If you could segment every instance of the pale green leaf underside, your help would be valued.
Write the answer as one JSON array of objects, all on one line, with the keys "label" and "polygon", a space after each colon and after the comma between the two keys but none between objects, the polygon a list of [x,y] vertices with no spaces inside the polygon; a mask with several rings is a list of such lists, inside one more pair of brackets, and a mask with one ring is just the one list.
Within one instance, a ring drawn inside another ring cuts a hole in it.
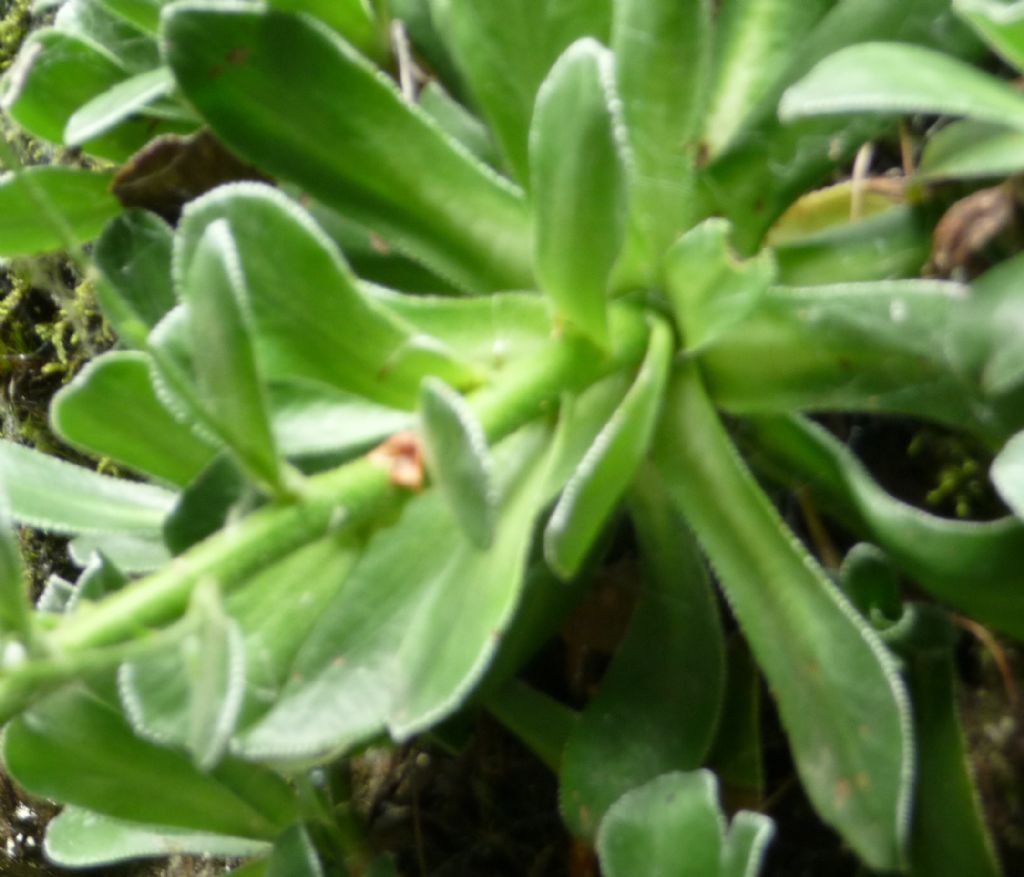
[{"label": "pale green leaf underside", "polygon": [[174,494],[158,487],[108,477],[4,440],[0,445],[0,491],[6,494],[11,516],[20,523],[66,534],[97,532],[128,532],[145,533],[158,530],[174,502]]},{"label": "pale green leaf underside", "polygon": [[78,146],[108,131],[155,100],[171,93],[174,82],[173,77],[167,68],[158,67],[121,82],[91,100],[74,112],[65,128],[63,138],[66,146]]},{"label": "pale green leaf underside", "polygon": [[815,115],[873,112],[891,114],[924,113],[970,117],[1024,130],[1024,99],[1006,83],[946,54],[928,48],[895,43],[864,43],[841,50],[818,64],[807,76],[784,94],[778,111],[785,121]]},{"label": "pale green leaf underside", "polygon": [[75,806],[67,806],[47,827],[44,849],[48,858],[62,868],[83,868],[137,859],[193,854],[229,857],[246,857],[264,854],[271,848],[269,843],[215,834],[171,829],[162,830],[116,819]]}]

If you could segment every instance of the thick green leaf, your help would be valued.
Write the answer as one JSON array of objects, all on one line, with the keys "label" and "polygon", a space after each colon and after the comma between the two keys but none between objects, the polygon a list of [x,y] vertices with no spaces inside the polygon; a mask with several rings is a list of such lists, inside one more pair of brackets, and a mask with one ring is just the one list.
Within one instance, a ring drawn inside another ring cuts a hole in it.
[{"label": "thick green leaf", "polygon": [[12,634],[25,642],[31,642],[32,636],[31,605],[29,600],[28,585],[24,572],[19,542],[5,514],[0,514],[0,639]]},{"label": "thick green leaf", "polygon": [[59,30],[92,42],[121,64],[133,75],[156,67],[159,62],[159,51],[155,40],[152,36],[108,9],[103,0],[65,0],[55,16],[54,24]]},{"label": "thick green leaf", "polygon": [[[319,623],[322,613],[345,585],[350,571],[359,558],[359,546],[342,537],[328,535],[261,571],[227,599],[227,610],[240,627],[244,636],[246,660],[246,701],[241,722],[248,722],[274,704],[278,692],[288,680],[293,660],[312,629]],[[288,612],[280,611],[282,605],[288,605]]]},{"label": "thick green leaf", "polygon": [[1021,328],[1024,324],[1024,292],[1020,282],[1024,274],[1024,258],[1014,256],[1001,262],[972,283],[968,305],[957,321],[951,324],[949,336],[950,357],[963,374],[966,386],[980,386],[993,411],[984,413],[1001,428],[1003,440],[1024,427],[1024,408],[1021,404],[1021,393],[1024,389],[1024,347],[1020,344]]},{"label": "thick green leaf", "polygon": [[774,822],[765,815],[748,811],[741,811],[736,814],[725,839],[720,872],[721,877],[757,877],[761,869],[765,853],[775,831]]},{"label": "thick green leaf", "polygon": [[928,181],[998,177],[1015,174],[1024,169],[1024,132],[993,123],[973,121],[969,119],[950,123],[926,140],[917,176]]},{"label": "thick green leaf", "polygon": [[944,646],[917,650],[906,657],[906,674],[913,702],[919,778],[915,799],[909,858],[911,877],[957,877],[968,874],[979,877],[1000,877],[1002,870],[997,862],[972,779],[967,750],[957,714],[953,649],[955,638],[950,622],[945,617],[943,627],[948,638]]},{"label": "thick green leaf", "polygon": [[149,531],[130,533],[85,533],[74,538],[69,543],[69,554],[73,563],[79,566],[85,566],[94,553],[100,552],[125,573],[141,573],[154,571],[166,565],[171,559],[171,555],[164,543],[159,529]]},{"label": "thick green leaf", "polygon": [[1002,498],[1018,518],[1024,520],[1024,431],[1010,439],[993,462],[991,470],[991,480]]},{"label": "thick green leaf", "polygon": [[595,540],[627,488],[647,451],[660,409],[673,351],[672,331],[664,321],[658,320],[652,326],[649,349],[635,381],[618,408],[596,438],[566,486],[545,530],[544,551],[547,562],[562,578],[570,578],[578,572]]},{"label": "thick green leaf", "polygon": [[164,521],[163,536],[168,548],[175,556],[182,553],[223,527],[229,516],[242,517],[260,497],[231,456],[224,453],[216,456],[179,495],[173,509]]},{"label": "thick green leaf", "polygon": [[712,4],[707,0],[620,0],[614,4],[614,25],[611,45],[615,55],[615,72],[633,163],[630,197],[632,216],[646,244],[648,265],[655,268],[671,242],[691,224],[694,205],[694,177],[698,155],[697,141],[704,114],[712,46]]},{"label": "thick green leaf", "polygon": [[64,130],[63,141],[67,146],[77,146],[107,132],[152,102],[171,93],[174,81],[170,71],[163,67],[157,67],[122,81],[85,103],[71,115]]},{"label": "thick green leaf", "polygon": [[717,784],[711,772],[702,770],[691,773],[666,773],[622,796],[611,808],[601,825],[597,846],[603,874],[611,877],[754,877],[758,874],[764,850],[775,828],[768,817],[744,811],[737,813],[729,833],[725,834],[725,820],[717,801]]},{"label": "thick green leaf", "polygon": [[[217,734],[210,735],[224,745],[237,720],[241,724],[254,721],[273,705],[277,694],[289,676],[291,661],[327,604],[336,596],[357,556],[352,546],[332,535],[303,548],[252,577],[226,600],[227,617],[215,618],[207,639],[201,627],[185,632],[183,639],[166,649],[122,666],[119,677],[119,693],[136,733],[161,744],[188,747],[195,720],[203,714],[196,711],[196,697],[207,684],[234,703],[210,701],[206,716],[215,720]],[[205,651],[210,667],[192,660]],[[194,670],[206,671],[211,678],[196,676]],[[280,610],[287,603],[287,613]]]},{"label": "thick green leaf", "polygon": [[388,54],[386,27],[377,17],[372,0],[271,0],[269,5],[283,11],[305,13],[319,19],[336,31],[357,49],[372,58],[383,61]]},{"label": "thick green leaf", "polygon": [[610,32],[611,0],[508,0],[498,3],[475,0],[431,0],[432,12],[476,101],[490,125],[514,177],[526,184],[529,178],[528,133],[537,91],[555,60],[575,40],[589,35],[605,42]]},{"label": "thick green leaf", "polygon": [[716,605],[699,549],[672,507],[654,468],[644,470],[631,497],[630,508],[645,561],[647,576],[627,632],[597,692],[574,727],[564,750],[560,775],[560,804],[564,820],[573,833],[592,839],[608,808],[625,792],[671,770],[692,770],[701,764],[712,741],[722,701],[725,669],[722,633]]},{"label": "thick green leaf", "polygon": [[492,548],[481,552],[464,537],[442,497],[434,491],[412,500],[405,508],[398,524],[375,537],[344,587],[327,609],[297,656],[291,676],[276,704],[260,722],[240,735],[241,750],[255,757],[303,758],[335,751],[382,729],[387,722],[396,736],[404,736],[433,722],[460,702],[484,669],[517,602],[524,559],[537,509],[523,508],[525,501],[537,506],[538,456],[547,431],[535,431],[496,447],[496,468],[510,480],[503,484],[503,506]]},{"label": "thick green leaf", "polygon": [[193,854],[226,857],[247,857],[266,853],[270,847],[266,842],[169,828],[163,830],[112,818],[80,807],[67,806],[47,826],[44,849],[49,860],[63,868],[90,867],[143,858]]},{"label": "thick green leaf", "polygon": [[764,788],[764,763],[761,727],[761,680],[748,646],[738,632],[733,632],[726,646],[726,675],[723,698],[716,736],[705,763],[723,785],[723,795],[732,810],[739,804],[754,807],[761,806]]},{"label": "thick green leaf", "polygon": [[111,175],[77,168],[50,166],[37,166],[6,175],[0,181],[0,256],[7,257],[23,256],[64,249],[90,241],[98,235],[106,222],[121,211],[120,204],[109,191]]},{"label": "thick green leaf", "polygon": [[57,143],[61,142],[67,121],[78,108],[128,77],[129,73],[122,63],[97,44],[81,37],[52,28],[43,28],[32,34],[23,46],[4,82],[3,107],[13,120],[40,138]]},{"label": "thick green leaf", "polygon": [[[32,33],[4,80],[2,106],[16,122],[40,138],[59,144],[70,117],[81,107],[135,73],[150,69],[156,64],[156,44],[135,32],[150,57],[148,62],[113,51],[87,33],[45,27]],[[162,123],[149,119],[138,118],[129,120],[83,145],[85,151],[96,156],[118,162],[126,160],[154,136],[181,127],[170,123]]]},{"label": "thick green leaf", "polygon": [[666,415],[655,443],[655,460],[671,494],[706,550],[733,611],[774,694],[802,782],[820,817],[835,827],[866,863],[880,870],[899,868],[904,860],[913,767],[909,702],[893,660],[877,637],[790,532],[738,456],[703,389],[693,364],[681,369],[666,400]]},{"label": "thick green leaf", "polygon": [[[212,832],[237,837],[269,840],[294,817],[295,806],[290,789],[281,778],[263,769],[239,763],[226,764],[211,774],[201,773],[185,755],[149,744],[134,736],[120,714],[82,689],[76,688],[54,695],[8,724],[4,741],[4,764],[19,783],[35,794],[94,810],[105,815],[134,822]],[[159,794],[140,794],[141,789],[159,789]]]},{"label": "thick green leaf", "polygon": [[285,831],[276,841],[267,865],[266,877],[324,877],[325,871],[308,831],[302,824],[296,824]]},{"label": "thick green leaf", "polygon": [[530,219],[522,194],[458,147],[421,111],[405,102],[391,82],[378,74],[359,53],[308,19],[243,4],[213,7],[205,3],[177,3],[164,19],[167,59],[182,90],[228,146],[269,173],[302,186],[321,201],[360,222],[459,285],[474,291],[530,286]]},{"label": "thick green leaf", "polygon": [[275,440],[280,451],[287,457],[329,457],[335,455],[347,457],[378,444],[393,433],[413,428],[415,419],[411,412],[375,404],[357,396],[322,384],[300,381],[274,383],[269,389],[269,396]]},{"label": "thick green leaf", "polygon": [[485,671],[514,612],[523,583],[523,568],[536,516],[564,483],[604,421],[585,405],[563,428],[547,456],[542,450],[552,437],[540,426],[516,434],[493,449],[502,500],[495,537],[487,552],[476,548],[462,534],[442,497],[433,490],[408,502],[397,525],[379,532],[297,655],[292,672],[276,704],[263,719],[242,732],[238,741],[241,751],[258,758],[306,759],[332,754],[389,727],[394,736],[402,738],[433,724],[458,705]]},{"label": "thick green leaf", "polygon": [[192,627],[192,634],[182,642],[182,655],[189,686],[189,710],[186,746],[198,768],[208,771],[220,761],[226,752],[228,741],[234,730],[242,703],[246,661],[242,633],[237,623],[226,614],[215,585],[197,587],[185,623]]},{"label": "thick green leaf", "polygon": [[420,413],[424,450],[429,471],[450,505],[452,513],[468,538],[479,548],[487,549],[493,541],[498,509],[498,497],[494,489],[491,457],[481,426],[461,396],[441,381],[430,378],[424,382],[421,394]]},{"label": "thick green leaf", "polygon": [[366,290],[377,301],[423,332],[442,341],[462,356],[490,374],[498,375],[513,368],[516,361],[543,355],[541,350],[552,345],[554,332],[550,312],[544,297],[535,293],[499,293],[484,297],[459,298],[417,295],[401,295],[379,287],[373,287]]},{"label": "thick green leaf", "polygon": [[109,352],[91,360],[81,372],[54,397],[51,409],[51,421],[55,430],[64,440],[101,456],[106,456],[130,468],[178,486],[183,486],[192,480],[212,458],[216,451],[196,437],[188,427],[176,421],[158,399],[151,383],[149,358],[140,352]]},{"label": "thick green leaf", "polygon": [[722,153],[741,135],[775,85],[778,78],[794,61],[795,49],[835,3],[831,0],[812,0],[796,3],[791,0],[726,0],[720,3],[714,38],[714,71],[708,109],[704,125],[703,142],[712,156]]},{"label": "thick green leaf", "polygon": [[802,80],[786,92],[779,107],[780,116],[787,121],[807,116],[873,112],[891,114],[923,113],[962,116],[1001,124],[1024,130],[1024,99],[1007,84],[947,54],[923,47],[894,43],[865,43],[844,49],[821,62]]},{"label": "thick green leaf", "polygon": [[1010,0],[953,0],[953,7],[957,14],[971,25],[992,49],[996,51],[1002,58],[1019,71],[1024,69],[1024,4]]},{"label": "thick green leaf", "polygon": [[[959,284],[920,280],[896,281],[770,289],[744,319],[725,331],[701,354],[701,364],[716,403],[736,413],[803,410],[859,410],[913,414],[984,434],[994,426],[979,379],[964,380],[968,368],[957,359],[983,360],[992,341],[988,319],[979,325],[969,321],[981,304]],[[970,353],[955,354],[959,336]]]},{"label": "thick green leaf", "polygon": [[631,877],[638,874],[659,877],[717,877],[720,867],[724,829],[724,819],[718,807],[716,781],[708,771],[697,771],[692,773],[667,773],[624,795],[611,807],[601,826],[597,846],[603,872],[610,877]]},{"label": "thick green leaf", "polygon": [[108,11],[145,32],[155,35],[158,29],[161,9],[171,1],[169,0],[99,0]]},{"label": "thick green leaf", "polygon": [[767,456],[764,461],[781,480],[812,487],[815,497],[854,531],[876,543],[907,576],[927,592],[978,621],[1019,638],[1024,638],[1024,573],[1020,561],[1024,551],[1024,525],[1014,517],[985,523],[950,520],[931,515],[890,496],[868,473],[844,445],[816,425],[796,417],[759,417],[750,419],[752,437]]},{"label": "thick green leaf", "polygon": [[0,445],[0,491],[6,495],[11,516],[16,522],[60,533],[119,532],[145,534],[159,529],[174,500],[173,494],[155,486],[116,479],[62,461],[56,458],[4,440]]},{"label": "thick green leaf", "polygon": [[118,591],[129,581],[122,571],[101,552],[97,551],[92,554],[76,583],[74,593],[64,609],[68,613],[76,611],[79,607],[100,601],[106,595]]},{"label": "thick green leaf", "polygon": [[[824,58],[848,45],[873,40],[897,40],[909,43],[939,44],[953,52],[969,54],[973,47],[965,47],[961,29],[952,20],[949,0],[917,0],[897,4],[889,0],[838,0],[795,50],[788,46],[783,49],[790,58],[785,70],[775,78],[741,138],[707,168],[703,177],[704,215],[725,215],[736,227],[735,244],[743,255],[756,253],[765,230],[798,197],[832,177],[836,166],[852,159],[859,145],[880,135],[886,127],[885,120],[877,117],[808,120],[795,125],[779,123],[776,110],[782,91]],[[760,68],[753,64],[754,75],[760,77]],[[801,3],[801,11],[811,4]]]},{"label": "thick green leaf", "polygon": [[777,282],[789,286],[804,286],[843,283],[854,283],[918,277],[930,254],[932,229],[922,211],[901,204],[881,213],[854,221],[847,221],[800,238],[794,238],[773,248],[777,270]]},{"label": "thick green leaf", "polygon": [[623,130],[614,83],[614,56],[595,41],[586,37],[570,46],[555,64],[539,90],[530,129],[530,178],[536,216],[534,253],[537,276],[544,291],[552,298],[559,313],[598,343],[608,345],[606,298],[610,274],[625,239],[627,214],[626,160],[624,154]]},{"label": "thick green leaf", "polygon": [[225,443],[249,472],[261,482],[280,491],[283,475],[272,435],[264,384],[256,364],[253,320],[249,312],[249,291],[246,285],[246,274],[228,222],[222,218],[207,225],[184,270],[181,294],[187,306],[191,352],[201,402]]},{"label": "thick green leaf", "polygon": [[677,326],[688,350],[698,350],[712,342],[726,330],[741,322],[756,305],[774,279],[775,265],[770,252],[765,251],[755,258],[741,263],[730,250],[729,239],[731,228],[726,220],[711,218],[693,228],[679,239],[666,256],[665,279],[668,295],[673,308]]},{"label": "thick green leaf", "polygon": [[479,160],[493,167],[497,166],[500,160],[488,129],[479,119],[442,89],[436,81],[429,81],[418,94],[418,104],[450,137],[461,144]]},{"label": "thick green leaf", "polygon": [[171,279],[172,229],[155,214],[137,209],[124,212],[108,224],[94,249],[94,260],[102,275],[97,287],[96,295],[105,317],[112,325],[123,344],[144,349],[148,333],[176,303]]},{"label": "thick green leaf", "polygon": [[477,381],[478,370],[463,362],[443,344],[370,301],[330,240],[294,202],[267,186],[243,183],[222,187],[190,204],[185,211],[175,243],[175,277],[184,278],[207,226],[226,219],[233,237],[255,329],[254,339],[261,372],[269,378],[303,378],[327,383],[392,407],[414,408],[423,376],[436,375],[457,388]]}]

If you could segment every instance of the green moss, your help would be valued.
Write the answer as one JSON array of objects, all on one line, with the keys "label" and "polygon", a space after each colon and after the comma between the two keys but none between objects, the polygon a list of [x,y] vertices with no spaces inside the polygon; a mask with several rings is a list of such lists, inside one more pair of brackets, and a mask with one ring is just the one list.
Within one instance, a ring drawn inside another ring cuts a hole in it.
[{"label": "green moss", "polygon": [[6,70],[12,63],[30,27],[31,11],[31,0],[4,0],[3,5],[3,16],[0,20],[0,71]]}]

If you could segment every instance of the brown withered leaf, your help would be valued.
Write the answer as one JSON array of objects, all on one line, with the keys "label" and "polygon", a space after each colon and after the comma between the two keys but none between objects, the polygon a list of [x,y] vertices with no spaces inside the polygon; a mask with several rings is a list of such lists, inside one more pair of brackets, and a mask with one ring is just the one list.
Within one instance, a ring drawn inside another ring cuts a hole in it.
[{"label": "brown withered leaf", "polygon": [[973,258],[1014,222],[1016,214],[1016,195],[1013,185],[1009,181],[996,186],[979,190],[956,202],[947,210],[935,228],[929,267],[932,274],[944,277],[967,270]]},{"label": "brown withered leaf", "polygon": [[136,207],[149,209],[175,224],[186,202],[224,183],[243,180],[271,182],[269,178],[228,151],[209,130],[205,129],[189,136],[164,135],[153,140],[118,170],[110,189],[125,208]]}]

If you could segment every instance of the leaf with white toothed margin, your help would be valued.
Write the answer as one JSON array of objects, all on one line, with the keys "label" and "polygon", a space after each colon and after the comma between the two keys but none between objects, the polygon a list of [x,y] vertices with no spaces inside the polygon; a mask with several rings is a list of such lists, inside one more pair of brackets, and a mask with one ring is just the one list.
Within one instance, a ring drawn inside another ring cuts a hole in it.
[{"label": "leaf with white toothed margin", "polygon": [[140,209],[131,209],[109,222],[94,247],[93,258],[102,275],[97,282],[96,297],[104,316],[117,333],[122,344],[136,348],[145,348],[148,332],[175,306],[176,299],[171,276],[171,263],[173,231],[166,222],[154,214]]},{"label": "leaf with white toothed margin", "polygon": [[561,755],[559,803],[564,822],[574,835],[592,839],[610,805],[631,789],[670,770],[692,770],[703,763],[713,739],[722,704],[726,671],[721,622],[707,569],[696,542],[671,502],[656,469],[648,463],[637,476],[627,504],[643,560],[643,579],[624,635],[596,692],[576,722]]},{"label": "leaf with white toothed margin", "polygon": [[760,872],[768,846],[775,832],[775,825],[771,818],[763,814],[750,811],[740,811],[734,816],[725,840],[725,845],[722,851],[722,861],[720,877],[755,877]]},{"label": "leaf with white toothed margin", "polygon": [[1008,441],[993,461],[990,472],[991,481],[1002,498],[1018,518],[1024,520],[1024,432],[1019,432]]},{"label": "leaf with white toothed margin", "polygon": [[131,351],[112,351],[94,358],[54,396],[51,405],[51,423],[56,433],[68,443],[114,460],[131,469],[178,486],[187,485],[215,455],[216,450],[198,439],[193,431],[176,419],[158,399],[151,382],[149,358],[145,353]]},{"label": "leaf with white toothed margin", "polygon": [[987,44],[1008,63],[1019,71],[1024,70],[1024,3],[1005,0],[953,0],[953,8],[958,16],[972,26]]},{"label": "leaf with white toothed margin", "polygon": [[475,548],[462,534],[440,494],[431,490],[410,500],[397,523],[373,539],[299,651],[275,704],[261,719],[243,729],[234,742],[239,752],[258,760],[308,760],[348,748],[388,727],[398,737],[421,731],[458,707],[484,672],[515,609],[522,586],[521,568],[532,537],[534,519],[573,471],[623,393],[621,375],[614,375],[580,396],[573,406],[565,406],[556,437],[538,424],[520,431],[492,448],[502,501],[494,543],[486,553]]},{"label": "leaf with white toothed margin", "polygon": [[189,854],[231,857],[247,857],[266,853],[271,848],[267,842],[214,834],[145,826],[113,818],[81,807],[67,806],[48,824],[43,848],[49,860],[62,868],[92,867],[137,859]]},{"label": "leaf with white toothed margin", "polygon": [[654,443],[654,458],[676,505],[694,530],[717,573],[720,585],[773,693],[805,791],[822,820],[834,826],[868,866],[882,871],[901,868],[905,860],[913,782],[913,740],[909,699],[892,655],[793,535],[739,457],[715,411],[693,363],[680,364],[667,395],[664,416]]},{"label": "leaf with white toothed margin", "polygon": [[26,256],[66,249],[69,245],[87,243],[100,233],[106,222],[118,214],[122,208],[110,191],[111,174],[78,168],[51,166],[36,166],[5,175],[0,180],[0,257]]},{"label": "leaf with white toothed margin", "polygon": [[0,638],[11,633],[27,642],[32,636],[31,607],[19,544],[9,520],[6,510],[0,506]]},{"label": "leaf with white toothed margin", "polygon": [[601,346],[608,345],[607,293],[610,275],[626,237],[628,209],[626,142],[616,92],[613,54],[591,38],[575,41],[559,58],[538,91],[529,136],[530,175],[535,214],[534,263],[539,284],[551,298],[559,314]]},{"label": "leaf with white toothed margin", "polygon": [[471,0],[428,0],[434,24],[441,32],[457,66],[500,147],[512,176],[524,183],[528,180],[528,133],[537,91],[550,67],[565,48],[578,38],[589,36],[606,42],[609,35],[612,0],[504,0],[500,3]]},{"label": "leaf with white toothed margin", "polygon": [[210,581],[197,588],[188,614],[181,624],[182,632],[170,645],[148,656],[122,665],[118,675],[119,696],[133,728],[143,737],[161,745],[180,746],[191,754],[193,761],[200,770],[209,771],[224,755],[241,710],[245,685],[245,647],[240,625],[224,611],[215,586]]},{"label": "leaf with white toothed margin", "polygon": [[[229,148],[277,178],[300,185],[320,201],[380,234],[384,239],[461,287],[476,292],[530,286],[530,215],[523,193],[456,144],[425,114],[402,97],[393,81],[322,24],[308,17],[285,14],[245,2],[177,2],[165,14],[162,23],[168,62],[182,91]],[[320,133],[310,138],[311,126]]]},{"label": "leaf with white toothed margin", "polygon": [[112,129],[152,102],[171,93],[174,86],[174,78],[166,67],[158,67],[122,81],[92,99],[75,111],[68,121],[64,131],[64,144],[69,147],[78,146]]},{"label": "leaf with white toothed margin", "polygon": [[174,493],[155,486],[108,477],[8,441],[0,441],[0,491],[6,495],[11,517],[19,523],[63,534],[122,532],[144,534],[159,530],[175,499]]},{"label": "leaf with white toothed margin", "polygon": [[295,378],[320,381],[395,408],[414,409],[423,377],[436,375],[458,389],[477,384],[482,376],[478,369],[462,360],[450,347],[377,304],[364,292],[337,247],[298,204],[267,185],[249,183],[225,185],[191,202],[184,212],[174,244],[173,274],[180,287],[207,227],[223,219],[229,225],[238,254],[255,329],[254,340],[261,373],[271,380]]},{"label": "leaf with white toothed margin", "polygon": [[611,44],[615,58],[615,74],[634,165],[630,196],[632,214],[648,249],[647,262],[656,271],[665,250],[693,221],[698,153],[697,143],[705,107],[712,50],[712,4],[707,0],[619,0],[614,3],[614,24]]},{"label": "leaf with white toothed margin", "polygon": [[1008,84],[956,58],[933,49],[899,43],[874,42],[853,45],[839,51],[820,62],[801,80],[787,90],[779,106],[780,119],[791,121],[810,116],[876,112],[892,115],[921,113],[965,117],[1002,124],[1019,130],[1024,128],[1024,99]]},{"label": "leaf with white toothed margin", "polygon": [[648,351],[635,381],[615,413],[597,437],[566,486],[545,530],[544,537],[544,555],[549,564],[562,578],[569,578],[579,570],[590,548],[631,481],[634,473],[647,451],[659,412],[671,361],[673,339],[672,332],[663,320],[653,322]]},{"label": "leaf with white toothed margin", "polygon": [[774,833],[774,823],[769,817],[743,809],[736,813],[727,831],[725,818],[718,801],[718,784],[714,775],[706,769],[689,773],[666,773],[623,795],[612,807],[602,823],[597,842],[597,849],[603,872],[609,877],[633,877],[639,873],[647,877],[757,877],[762,865],[766,848]]},{"label": "leaf with white toothed margin", "polygon": [[[141,824],[168,826],[270,841],[298,816],[293,792],[282,778],[271,771],[229,757],[208,774],[200,771],[184,753],[153,745],[135,735],[118,710],[82,686],[72,686],[50,696],[7,725],[3,745],[4,765],[23,787],[36,794]],[[157,794],[139,794],[140,789],[160,790]]]},{"label": "leaf with white toothed margin", "polygon": [[775,262],[769,250],[749,260],[741,261],[731,252],[729,242],[731,227],[728,221],[718,218],[711,218],[695,226],[680,237],[665,256],[665,284],[677,325],[688,351],[694,351],[713,343],[720,334],[738,324],[742,329],[742,321],[754,308],[775,278]]},{"label": "leaf with white toothed margin", "polygon": [[269,859],[264,877],[324,877],[325,873],[323,865],[306,827],[302,823],[291,827],[276,839],[273,850]]},{"label": "leaf with white toothed margin", "polygon": [[462,397],[438,379],[427,379],[421,389],[420,410],[425,454],[429,471],[444,495],[456,519],[472,542],[480,548],[488,548],[493,540],[497,516],[498,497],[493,485],[492,463],[483,430]]},{"label": "leaf with white toothed margin", "polygon": [[183,279],[182,292],[187,308],[191,354],[201,403],[227,446],[250,473],[263,483],[280,490],[283,476],[271,429],[264,381],[257,368],[255,349],[255,328],[248,310],[248,294],[244,270],[227,220],[217,220],[206,228],[192,255]]}]

